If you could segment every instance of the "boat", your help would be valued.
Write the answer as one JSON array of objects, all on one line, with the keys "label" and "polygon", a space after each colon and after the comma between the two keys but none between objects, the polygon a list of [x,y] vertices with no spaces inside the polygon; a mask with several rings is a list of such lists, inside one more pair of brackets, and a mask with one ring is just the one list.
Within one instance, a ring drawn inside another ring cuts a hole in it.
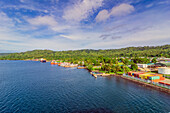
[{"label": "boat", "polygon": [[51,62],[52,65],[57,65],[59,63],[57,61],[53,60]]},{"label": "boat", "polygon": [[56,63],[53,61],[52,60],[51,65],[54,65]]},{"label": "boat", "polygon": [[41,62],[45,63],[46,61],[46,59],[41,58],[40,61]]}]

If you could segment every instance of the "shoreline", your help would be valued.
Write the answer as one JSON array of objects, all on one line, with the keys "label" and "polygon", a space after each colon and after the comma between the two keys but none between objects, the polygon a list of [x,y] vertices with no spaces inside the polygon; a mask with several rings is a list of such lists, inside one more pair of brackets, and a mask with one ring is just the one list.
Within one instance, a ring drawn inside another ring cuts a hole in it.
[{"label": "shoreline", "polygon": [[[120,76],[119,77],[133,82],[144,86],[147,87],[153,88],[160,91],[170,94],[170,89],[164,88],[159,86],[155,86],[157,85],[147,83],[133,79],[126,77],[122,75]],[[117,74],[116,76],[118,76]]]},{"label": "shoreline", "polygon": [[148,83],[133,79],[127,77],[122,75],[112,74],[106,74],[108,76],[104,76],[105,74],[93,74],[91,71],[90,74],[96,78],[97,78],[97,76],[107,77],[111,76],[115,76],[119,77],[123,79],[125,79],[129,81],[133,82],[137,84],[139,84],[143,86],[152,88],[156,90],[158,90],[162,92],[164,92],[170,94],[170,89],[161,87],[162,86],[158,86],[151,83]]},{"label": "shoreline", "polygon": [[[165,88],[158,86],[157,86],[153,84],[146,83],[141,81],[129,78],[122,75],[112,74],[103,74],[105,76],[102,76],[102,74],[99,75],[95,74],[92,74],[90,71],[91,70],[89,70],[85,67],[81,68],[83,67],[79,68],[78,67],[77,65],[77,69],[85,69],[89,71],[92,76],[94,76],[96,79],[98,75],[99,76],[106,77],[112,76],[116,76],[127,80],[133,82],[137,84],[139,84],[146,87],[154,88],[156,90],[160,90],[158,91],[164,92],[170,94],[170,89]],[[22,61],[35,61],[33,60],[19,60]],[[51,61],[46,61],[49,62]]]}]

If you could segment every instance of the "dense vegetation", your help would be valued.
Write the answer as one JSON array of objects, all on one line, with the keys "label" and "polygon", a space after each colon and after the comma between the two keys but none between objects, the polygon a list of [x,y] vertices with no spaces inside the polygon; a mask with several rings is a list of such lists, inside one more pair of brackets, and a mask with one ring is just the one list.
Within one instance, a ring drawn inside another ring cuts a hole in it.
[{"label": "dense vegetation", "polygon": [[48,60],[56,59],[60,59],[64,60],[71,59],[82,60],[90,58],[96,58],[100,56],[109,57],[107,58],[122,57],[143,57],[159,57],[163,56],[166,57],[170,57],[170,45],[166,45],[162,46],[158,46],[154,47],[155,46],[148,47],[150,46],[138,47],[130,47],[118,49],[99,50],[83,49],[85,50],[77,50],[71,51],[73,50],[65,51],[60,51],[42,50],[36,50],[24,52],[18,53],[13,53],[6,56],[1,56],[0,59],[3,60],[9,59],[12,60],[17,60],[30,59],[41,58],[45,58]]},{"label": "dense vegetation", "polygon": [[163,56],[166,57],[170,57],[170,45],[163,45],[165,46],[147,47],[149,46],[143,47],[131,47],[119,49],[99,50],[90,50],[84,49],[86,50],[62,51],[40,50],[36,50],[18,53],[13,53],[6,56],[1,56],[0,59],[3,60],[18,60],[46,58],[48,60],[59,60],[63,62],[68,62],[76,64],[79,64],[79,66],[86,66],[89,70],[93,71],[94,70],[99,70],[100,72],[121,74],[126,73],[132,70],[136,71],[137,69],[138,71],[138,67],[136,63],[150,63],[150,62],[154,63],[158,62],[156,58],[151,59],[148,57],[159,57]]}]

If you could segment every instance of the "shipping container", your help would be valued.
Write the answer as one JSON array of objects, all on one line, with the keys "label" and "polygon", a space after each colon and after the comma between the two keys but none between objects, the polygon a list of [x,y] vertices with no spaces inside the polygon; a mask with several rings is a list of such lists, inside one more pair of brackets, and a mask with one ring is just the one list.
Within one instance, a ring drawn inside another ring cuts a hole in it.
[{"label": "shipping container", "polygon": [[148,78],[151,80],[161,79],[160,78],[160,76],[153,76]]},{"label": "shipping container", "polygon": [[151,80],[151,82],[160,82],[162,80],[159,79],[155,79],[157,80]]},{"label": "shipping container", "polygon": [[160,77],[160,80],[165,80],[165,78],[164,77]]},{"label": "shipping container", "polygon": [[148,74],[140,74],[139,77],[143,79],[150,79],[147,77],[152,77],[154,75]]},{"label": "shipping container", "polygon": [[128,75],[131,75],[131,72],[128,72]]},{"label": "shipping container", "polygon": [[142,72],[138,72],[134,73],[135,78],[136,76],[138,79],[140,74],[145,74]]},{"label": "shipping container", "polygon": [[153,74],[154,76],[158,76],[163,77],[163,75],[161,74]]}]

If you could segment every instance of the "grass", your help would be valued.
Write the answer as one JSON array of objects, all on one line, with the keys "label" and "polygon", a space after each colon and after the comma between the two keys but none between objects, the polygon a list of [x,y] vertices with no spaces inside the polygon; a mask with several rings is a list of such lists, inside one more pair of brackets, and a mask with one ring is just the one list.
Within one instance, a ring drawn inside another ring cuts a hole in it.
[{"label": "grass", "polygon": [[92,68],[92,70],[100,70],[102,68]]},{"label": "grass", "polygon": [[170,76],[170,75],[164,75],[166,76]]},{"label": "grass", "polygon": [[110,72],[109,74],[116,74],[114,72]]},{"label": "grass", "polygon": [[105,71],[104,71],[100,71],[98,72],[105,73]]},{"label": "grass", "polygon": [[116,74],[121,75],[125,72],[116,72]]},{"label": "grass", "polygon": [[166,79],[170,79],[169,76],[170,78],[170,74],[164,74],[164,76]]},{"label": "grass", "polygon": [[91,71],[98,71],[96,70],[92,69]]},{"label": "grass", "polygon": [[119,62],[118,65],[123,65],[125,63]]}]

